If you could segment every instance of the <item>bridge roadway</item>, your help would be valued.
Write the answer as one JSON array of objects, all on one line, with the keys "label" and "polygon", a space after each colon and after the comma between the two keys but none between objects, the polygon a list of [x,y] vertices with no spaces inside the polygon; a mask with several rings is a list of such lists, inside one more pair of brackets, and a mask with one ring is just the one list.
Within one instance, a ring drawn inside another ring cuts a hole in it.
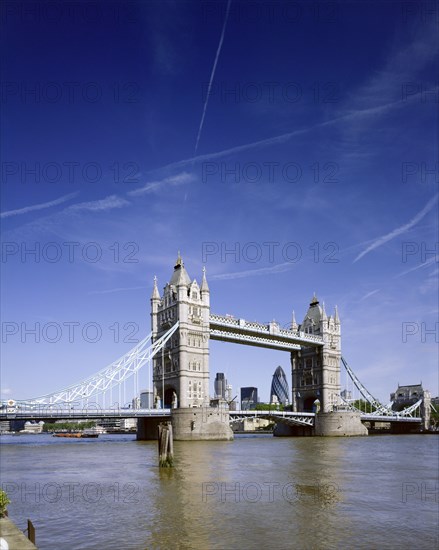
[{"label": "bridge roadway", "polygon": [[212,314],[210,316],[210,339],[215,340],[238,343],[286,351],[296,350],[300,350],[301,346],[323,346],[323,340],[322,336],[310,334],[300,331],[287,330],[280,327],[278,323],[274,321],[266,325],[260,323],[247,321],[243,319],[237,319],[227,316],[223,316]]},{"label": "bridge roadway", "polygon": [[[34,421],[50,419],[63,420],[72,420],[110,418],[129,418],[160,417],[162,418],[171,417],[171,409],[69,409],[64,409],[60,407],[41,406],[43,407],[32,410],[19,410],[0,413],[0,421],[5,420],[27,420]],[[314,424],[315,413],[305,412],[248,410],[240,410],[236,411],[229,411],[232,422],[245,417],[258,417],[271,419],[289,423],[311,426]],[[423,420],[418,417],[388,416],[375,416],[364,414],[360,416],[362,421],[387,422],[403,422],[418,423]]]}]

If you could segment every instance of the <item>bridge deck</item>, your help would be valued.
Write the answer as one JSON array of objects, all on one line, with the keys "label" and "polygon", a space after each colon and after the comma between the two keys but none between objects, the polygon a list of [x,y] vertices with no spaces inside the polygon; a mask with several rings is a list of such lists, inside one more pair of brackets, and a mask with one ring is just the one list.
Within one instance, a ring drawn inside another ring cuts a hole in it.
[{"label": "bridge deck", "polygon": [[[73,409],[71,410],[46,406],[32,410],[19,410],[12,412],[4,412],[0,413],[0,420],[26,420],[63,419],[68,420],[106,418],[132,418],[155,417],[171,417],[171,409],[85,409],[81,410]],[[230,417],[235,418],[255,417],[291,420],[295,419],[307,423],[315,418],[315,413],[307,412],[277,411],[249,410],[239,410],[237,411],[229,411]],[[361,416],[361,421],[366,422],[400,422],[418,423],[422,422],[422,418],[418,417],[406,417],[398,415],[392,416],[372,416],[365,414]]]},{"label": "bridge deck", "polygon": [[289,351],[298,349],[302,346],[323,346],[323,338],[317,335],[307,334],[301,331],[295,331],[283,329],[275,322],[270,323],[266,325],[255,322],[249,322],[243,319],[237,319],[225,316],[210,314],[210,338],[213,340],[226,341],[268,348]]},{"label": "bridge deck", "polygon": [[27,420],[48,419],[52,418],[69,420],[84,419],[107,418],[131,418],[154,417],[171,417],[171,409],[116,409],[72,410],[63,409],[55,407],[51,409],[47,408],[39,408],[35,410],[19,411],[0,414],[0,420]]}]

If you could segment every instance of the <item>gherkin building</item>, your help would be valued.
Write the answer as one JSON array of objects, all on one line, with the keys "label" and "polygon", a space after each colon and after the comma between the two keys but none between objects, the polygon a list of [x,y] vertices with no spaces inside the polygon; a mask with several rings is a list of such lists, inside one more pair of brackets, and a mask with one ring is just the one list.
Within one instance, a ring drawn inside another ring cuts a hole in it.
[{"label": "gherkin building", "polygon": [[271,388],[271,397],[270,399],[272,403],[276,401],[283,405],[289,404],[289,388],[285,373],[281,366],[278,366],[273,375],[272,383]]}]

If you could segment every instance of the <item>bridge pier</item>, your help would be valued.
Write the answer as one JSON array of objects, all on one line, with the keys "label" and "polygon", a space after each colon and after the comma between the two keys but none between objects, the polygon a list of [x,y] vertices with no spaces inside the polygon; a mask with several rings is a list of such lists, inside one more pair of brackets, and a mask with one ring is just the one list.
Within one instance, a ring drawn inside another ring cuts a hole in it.
[{"label": "bridge pier", "polygon": [[175,440],[233,440],[234,436],[229,421],[229,410],[221,407],[203,407],[199,408],[191,407],[172,410],[171,417]]},{"label": "bridge pier", "polygon": [[361,414],[353,411],[335,411],[333,412],[323,412],[316,414],[314,434],[318,436],[361,436],[368,435],[368,430],[362,423],[360,418]]},{"label": "bridge pier", "polygon": [[158,440],[158,425],[163,422],[169,420],[169,416],[156,416],[152,417],[139,417],[137,420],[137,440]]},{"label": "bridge pier", "polygon": [[[234,436],[229,421],[229,410],[219,407],[190,407],[186,408],[172,409],[171,414],[171,418],[174,440],[233,440]],[[142,417],[138,418],[137,427],[137,440],[158,440],[158,427],[160,423],[169,420],[169,416],[155,416],[153,417]]]},{"label": "bridge pier", "polygon": [[301,437],[314,435],[313,427],[298,426],[294,426],[279,422],[275,426],[273,432],[273,436],[278,437],[292,437],[301,436]]}]

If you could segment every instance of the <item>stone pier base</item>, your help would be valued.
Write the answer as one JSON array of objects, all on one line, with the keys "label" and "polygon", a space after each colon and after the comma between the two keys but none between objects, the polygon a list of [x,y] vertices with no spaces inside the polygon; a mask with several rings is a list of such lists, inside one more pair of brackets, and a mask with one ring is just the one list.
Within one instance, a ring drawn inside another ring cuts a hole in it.
[{"label": "stone pier base", "polygon": [[158,425],[162,422],[168,421],[170,420],[169,416],[165,416],[159,417],[139,417],[137,420],[137,440],[158,440]]},{"label": "stone pier base", "polygon": [[229,423],[229,413],[228,409],[207,407],[201,408],[181,408],[172,410],[172,423],[174,435],[174,440],[233,440],[234,436]]},{"label": "stone pier base", "polygon": [[272,434],[276,437],[284,437],[307,436],[313,436],[313,427],[297,426],[293,426],[285,423],[279,422],[276,423]]},{"label": "stone pier base", "polygon": [[318,436],[361,436],[368,435],[368,430],[362,423],[360,419],[360,414],[352,411],[334,411],[336,412],[322,413],[317,414],[315,418],[315,428],[314,433]]}]

